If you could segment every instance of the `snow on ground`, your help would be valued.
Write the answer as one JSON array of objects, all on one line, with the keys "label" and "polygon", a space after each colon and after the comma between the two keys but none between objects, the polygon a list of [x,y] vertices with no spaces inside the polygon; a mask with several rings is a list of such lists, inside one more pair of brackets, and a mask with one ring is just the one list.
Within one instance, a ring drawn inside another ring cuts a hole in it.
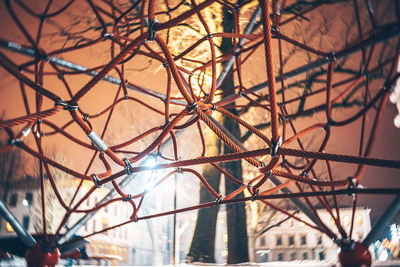
[{"label": "snow on ground", "polygon": [[[339,267],[339,264],[334,262],[320,261],[314,261],[311,260],[307,261],[302,261],[280,262],[252,263],[245,263],[232,265],[224,264],[214,264],[202,263],[190,264],[168,265],[164,265],[159,267]],[[0,261],[0,267],[25,267],[26,265],[25,260],[21,259],[10,261]],[[383,262],[377,261],[373,263],[373,267],[399,266],[400,266],[400,260],[394,260],[392,261],[387,261]],[[74,267],[92,267],[96,266],[99,267],[99,265],[71,265]],[[125,265],[126,266],[113,266],[116,267],[129,267]],[[149,267],[147,266],[134,266],[137,267]],[[67,265],[56,265],[60,267]],[[100,265],[103,266],[112,266],[110,265]]]}]

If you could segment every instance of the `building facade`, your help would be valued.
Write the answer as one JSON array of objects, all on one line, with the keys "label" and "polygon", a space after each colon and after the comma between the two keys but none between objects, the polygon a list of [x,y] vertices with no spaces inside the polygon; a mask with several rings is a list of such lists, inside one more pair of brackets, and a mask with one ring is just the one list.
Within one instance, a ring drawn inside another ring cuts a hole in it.
[{"label": "building facade", "polygon": [[[79,261],[83,264],[139,265],[153,265],[155,250],[159,256],[158,261],[167,265],[171,259],[171,229],[171,217],[166,220],[154,220],[134,222],[87,238],[89,242],[85,247],[85,251],[89,258]],[[7,193],[5,203],[9,209],[23,226],[32,234],[43,232],[41,213],[41,192],[36,180],[31,185],[21,184],[16,187],[12,187]],[[99,210],[76,234],[80,236],[85,236],[109,227],[128,221],[132,213],[132,206],[126,203],[117,202],[106,206]],[[51,190],[46,190],[46,205],[47,233],[54,234],[65,213],[62,207]],[[106,187],[98,189],[85,200],[79,208],[83,210],[94,208],[109,191]],[[17,236],[10,224],[0,217],[0,236]],[[76,186],[57,184],[58,188],[62,193],[64,201],[69,202]],[[67,227],[61,230],[61,234],[70,227],[82,217],[83,213],[73,213],[69,220]],[[77,196],[79,200],[93,184],[85,181]],[[157,199],[153,204],[146,207],[149,212],[157,208],[158,203]],[[50,188],[50,183],[46,180],[45,186]]]},{"label": "building facade", "polygon": [[[337,257],[339,248],[329,237],[314,229],[294,219],[289,219],[264,233],[256,240],[255,253],[257,262],[284,261],[307,260],[316,260],[337,261]],[[371,228],[370,213],[370,209],[366,208],[357,208],[355,214],[354,227],[352,236],[355,241],[361,240],[367,235]],[[340,221],[346,232],[350,232],[352,213],[352,208],[340,208]],[[326,209],[319,209],[318,213],[322,221],[331,229],[336,233],[338,232],[334,221]],[[295,215],[304,220],[308,220],[305,214],[300,212]],[[282,218],[277,218],[270,225],[278,223]],[[289,211],[292,213],[295,211]]]}]

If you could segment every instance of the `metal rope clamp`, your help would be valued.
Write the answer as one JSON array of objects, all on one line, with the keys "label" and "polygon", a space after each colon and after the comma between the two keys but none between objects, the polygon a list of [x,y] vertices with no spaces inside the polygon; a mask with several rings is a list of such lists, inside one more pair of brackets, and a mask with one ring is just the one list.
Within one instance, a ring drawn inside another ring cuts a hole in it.
[{"label": "metal rope clamp", "polygon": [[14,139],[10,139],[8,142],[9,145],[14,146],[14,145],[17,146],[18,144],[22,144],[23,142],[20,138],[16,138]]},{"label": "metal rope clamp", "polygon": [[100,181],[97,175],[96,174],[92,174],[91,176],[94,184],[96,188],[100,188],[101,186],[99,183]]},{"label": "metal rope clamp", "polygon": [[105,152],[108,148],[107,146],[99,136],[93,131],[87,135],[88,137],[91,141],[101,152]]},{"label": "metal rope clamp", "polygon": [[282,139],[279,135],[279,138],[277,142],[271,141],[270,154],[272,157],[276,157],[278,156],[277,151],[278,153],[279,148],[282,144]]},{"label": "metal rope clamp", "polygon": [[[21,131],[20,134],[25,137],[29,135],[31,131],[31,129],[30,125],[26,125]],[[41,123],[41,119],[40,118],[37,122],[37,123]]]},{"label": "metal rope clamp", "polygon": [[255,201],[255,197],[256,197],[260,195],[260,191],[258,188],[257,190],[251,197],[251,201],[255,202],[253,201]]},{"label": "metal rope clamp", "polygon": [[326,131],[329,131],[331,127],[333,120],[331,119],[329,119],[325,126],[322,128]]},{"label": "metal rope clamp", "polygon": [[336,62],[335,52],[333,50],[327,57],[328,62]]},{"label": "metal rope clamp", "polygon": [[148,29],[149,34],[148,39],[149,42],[155,41],[154,40],[156,36],[156,34],[155,25],[160,23],[159,22],[157,19],[153,19],[149,24]]},{"label": "metal rope clamp", "polygon": [[139,219],[138,218],[137,214],[133,215],[135,216],[131,216],[130,220],[134,222],[138,222]]},{"label": "metal rope clamp", "polygon": [[196,102],[195,102],[192,104],[187,106],[187,107],[190,112],[194,110],[198,107],[198,103]]},{"label": "metal rope clamp", "polygon": [[169,120],[171,119],[166,119],[164,125],[163,124],[163,129],[167,128],[167,127],[171,121]]},{"label": "metal rope clamp", "polygon": [[106,32],[102,34],[103,39],[104,37],[103,41],[107,41],[105,40],[112,38],[113,36],[114,35]]},{"label": "metal rope clamp", "polygon": [[348,178],[349,184],[346,190],[347,190],[347,194],[354,197],[355,195],[354,189],[356,188],[356,180],[352,177],[350,177]]},{"label": "metal rope clamp", "polygon": [[123,160],[125,164],[124,169],[125,169],[125,173],[128,175],[131,175],[132,173],[131,169],[131,165],[130,161],[126,158],[121,159]]},{"label": "metal rope clamp", "polygon": [[130,194],[128,194],[127,197],[126,197],[122,199],[124,202],[128,202],[128,201],[132,200],[132,195]]},{"label": "metal rope clamp", "polygon": [[76,110],[78,109],[78,105],[74,104],[71,104],[65,101],[65,100],[60,99],[55,102],[55,105],[60,105],[64,107],[64,110],[68,110],[71,111]]},{"label": "metal rope clamp", "polygon": [[259,161],[258,159],[259,165],[260,163],[260,168],[264,168],[265,167],[265,163],[263,161]]},{"label": "metal rope clamp", "polygon": [[223,198],[221,194],[220,197],[216,199],[215,204],[216,202],[216,206],[219,206]]},{"label": "metal rope clamp", "polygon": [[281,161],[280,167],[285,168],[287,159],[285,158],[283,158],[282,163]]},{"label": "metal rope clamp", "polygon": [[389,82],[385,82],[382,87],[382,88],[384,91],[389,93],[393,91],[393,84]]},{"label": "metal rope clamp", "polygon": [[280,29],[278,26],[274,25],[272,25],[271,28],[271,33],[275,34],[278,33],[279,33]]}]

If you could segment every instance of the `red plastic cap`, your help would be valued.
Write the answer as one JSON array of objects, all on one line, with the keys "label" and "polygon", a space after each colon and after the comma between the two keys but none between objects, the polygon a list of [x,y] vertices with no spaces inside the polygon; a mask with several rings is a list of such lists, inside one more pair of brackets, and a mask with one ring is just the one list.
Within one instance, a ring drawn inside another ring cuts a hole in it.
[{"label": "red plastic cap", "polygon": [[27,266],[32,267],[51,267],[55,266],[58,262],[60,257],[60,253],[59,249],[55,248],[54,252],[44,252],[41,247],[41,245],[38,241],[33,248],[27,251],[26,256]]},{"label": "red plastic cap", "polygon": [[356,241],[355,246],[353,251],[341,251],[339,254],[339,261],[342,267],[356,267],[367,266],[371,266],[372,262],[372,259],[371,254],[368,249],[361,243]]}]

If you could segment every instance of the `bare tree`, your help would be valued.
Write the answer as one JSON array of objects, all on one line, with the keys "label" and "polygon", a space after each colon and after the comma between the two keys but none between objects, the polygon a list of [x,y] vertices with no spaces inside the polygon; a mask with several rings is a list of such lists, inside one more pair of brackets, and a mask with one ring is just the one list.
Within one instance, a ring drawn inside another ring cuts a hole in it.
[{"label": "bare tree", "polygon": [[[9,191],[18,180],[21,180],[20,176],[23,175],[24,162],[23,161],[22,155],[20,150],[14,148],[10,148],[5,152],[0,154],[0,176],[1,194],[2,194],[1,198],[4,203],[7,203]],[[5,143],[6,145],[8,141],[4,136],[0,140],[0,147],[5,147]],[[22,178],[23,180],[25,177]]]}]

